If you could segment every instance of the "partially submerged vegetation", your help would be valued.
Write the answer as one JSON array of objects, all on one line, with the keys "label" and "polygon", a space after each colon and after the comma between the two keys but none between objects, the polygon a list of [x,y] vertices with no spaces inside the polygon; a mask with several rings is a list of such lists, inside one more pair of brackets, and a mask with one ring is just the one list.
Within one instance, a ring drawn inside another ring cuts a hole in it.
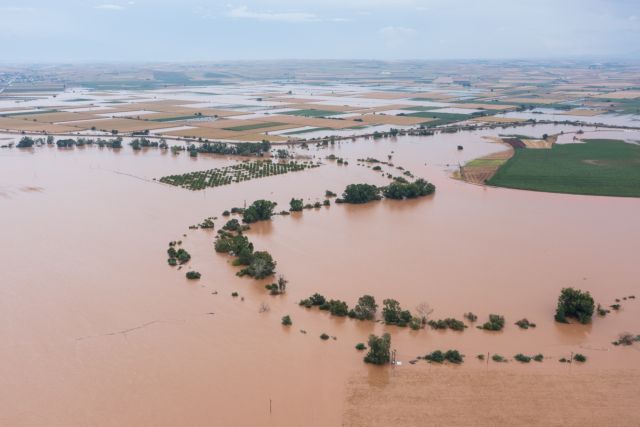
[{"label": "partially submerged vegetation", "polygon": [[311,168],[319,167],[319,165],[312,162],[298,162],[294,161],[284,162],[273,162],[270,160],[258,160],[256,161],[246,161],[233,165],[209,170],[192,172],[179,175],[173,175],[165,176],[159,179],[160,182],[192,190],[200,190],[210,187],[217,187],[254,179],[300,171]]},{"label": "partially submerged vegetation", "polygon": [[489,320],[482,325],[477,327],[477,328],[486,330],[491,331],[500,331],[504,328],[505,320],[503,316],[496,314],[489,314]]},{"label": "partially submerged vegetation", "polygon": [[584,324],[590,323],[595,307],[594,301],[589,292],[587,292],[572,288],[563,288],[559,297],[555,317],[555,321],[563,323],[568,323],[568,318],[573,318]]},{"label": "partially submerged vegetation", "polygon": [[168,264],[172,266],[180,265],[185,264],[191,259],[191,256],[184,248],[180,247],[182,243],[181,241],[173,241],[169,243],[169,247],[167,251],[168,257]]},{"label": "partially submerged vegetation", "polygon": [[390,350],[391,342],[391,338],[390,334],[386,333],[379,337],[372,334],[369,337],[368,343],[369,351],[364,358],[364,361],[371,364],[382,365],[390,362],[391,358]]},{"label": "partially submerged vegetation", "polygon": [[436,363],[440,364],[446,361],[453,364],[459,364],[463,363],[464,356],[457,350],[448,350],[446,351],[436,350],[424,356],[425,360],[432,363]]},{"label": "partially submerged vegetation", "polygon": [[[216,252],[229,254],[235,257],[233,264],[237,266],[245,266],[236,274],[241,277],[246,275],[257,279],[263,279],[275,274],[276,262],[268,252],[264,251],[254,251],[254,247],[247,237],[242,234],[242,229],[236,219],[232,219],[225,224],[226,229],[219,230],[214,245]],[[246,216],[245,221],[254,222],[260,220],[267,220],[271,218],[272,213],[275,203],[264,200],[258,200],[243,212]],[[285,284],[281,287],[283,292],[287,282],[282,279]]]}]

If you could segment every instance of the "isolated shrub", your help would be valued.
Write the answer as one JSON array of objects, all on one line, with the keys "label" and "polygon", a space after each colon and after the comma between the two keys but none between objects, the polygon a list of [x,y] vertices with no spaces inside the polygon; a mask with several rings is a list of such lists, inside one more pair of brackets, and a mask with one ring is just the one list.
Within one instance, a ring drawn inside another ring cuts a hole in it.
[{"label": "isolated shrub", "polygon": [[491,358],[492,358],[493,361],[498,362],[506,362],[506,359],[502,356],[498,354],[493,354]]},{"label": "isolated shrub", "polygon": [[366,345],[363,343],[360,343],[356,344],[355,348],[360,351],[365,350],[367,349]]},{"label": "isolated shrub", "polygon": [[248,208],[244,210],[243,215],[243,222],[248,223],[253,223],[259,221],[272,219],[271,218],[273,215],[273,211],[277,203],[270,201],[261,199],[253,202]]},{"label": "isolated shrub", "polygon": [[463,315],[464,319],[465,317],[469,322],[473,322],[477,321],[478,317],[478,316],[471,312],[468,312]]},{"label": "isolated shrub", "polygon": [[533,356],[533,360],[537,362],[542,362],[544,358],[545,357],[541,354],[535,354],[537,355]]},{"label": "isolated shrub", "polygon": [[321,339],[323,340],[327,340],[331,337],[325,333],[322,333],[320,336]]},{"label": "isolated shrub", "polygon": [[289,315],[284,315],[286,316],[283,316],[281,321],[282,325],[288,326],[292,325],[292,321]]},{"label": "isolated shrub", "polygon": [[503,329],[505,321],[504,317],[500,315],[494,314],[489,314],[489,321],[484,323],[483,325],[478,327],[478,328],[487,330],[492,331],[499,331]]},{"label": "isolated shrub", "polygon": [[563,323],[567,323],[567,318],[575,318],[581,323],[586,324],[590,322],[593,314],[595,305],[594,301],[589,292],[585,292],[574,288],[563,288],[559,297],[555,316],[555,320]]},{"label": "isolated shrub", "polygon": [[578,353],[576,353],[575,355],[574,353],[573,359],[574,361],[582,363],[586,362],[587,358],[587,357],[582,354]]},{"label": "isolated shrub", "polygon": [[372,334],[369,338],[368,343],[369,351],[364,358],[364,362],[379,365],[389,363],[390,359],[390,351],[391,339],[390,334],[386,333],[379,337]]},{"label": "isolated shrub", "polygon": [[530,362],[532,358],[529,356],[524,355],[520,353],[519,353],[514,356],[514,358],[515,360],[520,362],[523,363],[528,363]]},{"label": "isolated shrub", "polygon": [[238,292],[232,292],[231,296],[234,297],[238,297],[239,293],[238,295]]},{"label": "isolated shrub", "polygon": [[535,328],[537,324],[529,322],[526,318],[524,318],[514,323],[522,329]]},{"label": "isolated shrub", "polygon": [[632,334],[628,333],[620,333],[619,336],[618,340],[614,341],[613,344],[617,346],[620,345],[628,346],[633,344],[635,342],[640,341],[640,335],[638,335],[634,337]]},{"label": "isolated shrub", "polygon": [[168,260],[168,264],[171,266],[176,266],[177,264],[177,260],[174,258],[169,258]]},{"label": "isolated shrub", "polygon": [[186,273],[186,278],[190,280],[194,280],[199,279],[201,278],[201,274],[198,272],[194,271],[190,271]]},{"label": "isolated shrub", "polygon": [[604,308],[599,304],[598,304],[596,310],[599,316],[603,316],[603,317],[610,313],[610,311]]},{"label": "isolated shrub", "polygon": [[290,202],[290,208],[289,210],[293,212],[297,212],[302,211],[304,206],[303,201],[303,199],[298,199],[292,198]]}]

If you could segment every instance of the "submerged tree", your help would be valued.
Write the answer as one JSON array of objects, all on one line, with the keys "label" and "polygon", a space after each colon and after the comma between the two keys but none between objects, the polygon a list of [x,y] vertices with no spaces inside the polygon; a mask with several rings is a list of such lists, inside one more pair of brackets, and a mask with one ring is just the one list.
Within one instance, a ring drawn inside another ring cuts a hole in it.
[{"label": "submerged tree", "polygon": [[366,203],[370,201],[379,200],[381,199],[380,193],[380,189],[374,185],[368,184],[349,184],[345,189],[341,200],[346,203],[359,204]]},{"label": "submerged tree", "polygon": [[269,220],[273,215],[273,211],[277,203],[270,201],[261,199],[253,202],[248,208],[244,210],[243,215],[243,222],[248,223],[252,223],[263,220]]},{"label": "submerged tree", "polygon": [[254,252],[250,262],[247,267],[242,270],[237,274],[241,276],[248,275],[256,279],[262,279],[274,274],[276,266],[276,263],[268,252],[264,251],[258,251]]},{"label": "submerged tree", "polygon": [[289,210],[293,212],[297,212],[302,211],[304,206],[303,199],[298,199],[292,198],[290,202],[290,208]]},{"label": "submerged tree", "polygon": [[386,333],[379,337],[374,335],[370,335],[368,342],[369,351],[364,358],[364,362],[379,365],[385,364],[390,362],[390,351],[391,339],[390,334]]},{"label": "submerged tree", "polygon": [[370,295],[364,295],[359,298],[357,305],[348,313],[350,317],[362,320],[373,320],[378,306],[376,302],[374,297]]},{"label": "submerged tree", "polygon": [[393,299],[385,299],[383,302],[383,308],[382,313],[385,323],[393,325],[405,326],[411,321],[412,317],[411,313],[407,310],[402,310],[399,302]]},{"label": "submerged tree", "polygon": [[555,316],[555,320],[559,322],[566,323],[568,317],[576,318],[580,323],[585,324],[590,323],[595,309],[595,304],[593,299],[589,292],[587,292],[572,288],[563,288],[559,297]]}]

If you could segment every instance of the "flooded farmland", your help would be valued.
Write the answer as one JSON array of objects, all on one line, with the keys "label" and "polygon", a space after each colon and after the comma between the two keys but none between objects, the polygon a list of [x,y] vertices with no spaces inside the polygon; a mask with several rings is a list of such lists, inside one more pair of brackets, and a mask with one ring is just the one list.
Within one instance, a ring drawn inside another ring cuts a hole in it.
[{"label": "flooded farmland", "polygon": [[[548,360],[535,366],[492,364],[489,369],[501,372],[588,375],[612,370],[638,374],[638,349],[611,346],[621,332],[639,333],[640,300],[623,300],[621,309],[588,325],[554,323],[553,316],[560,288],[572,286],[589,291],[603,307],[629,295],[639,295],[637,254],[640,248],[639,199],[562,195],[474,186],[450,178],[460,164],[505,148],[482,138],[497,132],[488,130],[421,137],[413,136],[339,142],[325,149],[295,149],[295,154],[324,162],[319,168],[193,192],[153,181],[165,175],[230,166],[238,158],[200,155],[196,158],[153,149],[44,148],[0,150],[0,201],[3,269],[0,291],[1,376],[5,385],[0,393],[0,423],[7,425],[341,425],[353,381],[366,389],[384,388],[386,377],[425,367],[407,362],[436,349],[458,348],[468,359],[457,371],[472,373],[488,369],[476,354],[543,353]],[[263,287],[269,282],[237,277],[230,258],[212,250],[215,231],[188,229],[208,217],[217,216],[216,230],[223,224],[222,211],[263,198],[278,202],[277,210],[286,209],[292,196],[312,203],[324,200],[325,189],[340,194],[349,183],[387,184],[388,180],[356,160],[365,157],[387,158],[437,186],[435,195],[413,200],[385,200],[364,205],[332,205],[255,224],[247,234],[258,250],[268,250],[277,262],[277,272],[290,280],[286,295],[270,296]],[[425,301],[433,310],[432,318],[456,317],[472,310],[482,323],[492,312],[506,316],[504,332],[481,331],[472,326],[462,332],[404,328],[329,316],[326,312],[300,307],[298,301],[316,292],[354,304],[362,294],[396,299],[408,310]],[[389,332],[401,366],[380,368],[365,365],[354,345],[382,332]],[[166,263],[167,242],[178,239],[193,256],[188,267],[203,273],[200,281],[190,281]],[[577,127],[540,125],[509,129],[513,134],[575,132]],[[557,363],[577,351],[589,357],[585,365]],[[521,330],[513,323],[522,317],[538,323],[535,329]],[[330,153],[349,161],[348,167],[323,159]],[[294,322],[291,328],[280,325],[280,318],[288,313]],[[322,332],[336,339],[320,340]],[[637,383],[626,390],[637,394]]]}]

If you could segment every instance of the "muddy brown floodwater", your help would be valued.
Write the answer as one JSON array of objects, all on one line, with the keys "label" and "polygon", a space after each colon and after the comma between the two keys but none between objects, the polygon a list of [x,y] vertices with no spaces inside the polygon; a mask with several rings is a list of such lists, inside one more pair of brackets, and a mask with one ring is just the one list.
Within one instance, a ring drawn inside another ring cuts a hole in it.
[{"label": "muddy brown floodwater", "polygon": [[[328,162],[320,168],[195,192],[155,183],[153,177],[232,164],[234,159],[201,156],[196,159],[153,150],[135,153],[127,147],[116,153],[95,147],[67,151],[55,148],[0,150],[0,258],[3,264],[0,276],[0,424],[13,426],[220,425],[324,426],[359,423],[353,416],[353,383],[374,393],[386,384],[391,370],[425,369],[406,362],[431,350],[455,348],[468,356],[464,366],[441,368],[471,373],[487,369],[474,355],[488,352],[506,355],[543,353],[548,359],[540,365],[492,364],[489,369],[508,372],[585,375],[612,370],[637,373],[640,345],[623,348],[610,345],[620,332],[640,333],[640,301],[622,301],[622,309],[587,326],[555,324],[552,319],[559,290],[568,285],[588,290],[605,306],[626,295],[640,295],[638,254],[640,247],[640,200],[551,194],[473,186],[449,178],[457,164],[504,148],[481,139],[488,131],[342,143],[330,149],[307,152],[322,157],[332,153],[349,160],[349,167]],[[291,196],[322,201],[326,189],[340,193],[351,182],[387,183],[378,173],[357,165],[356,158],[371,156],[383,159],[393,151],[393,162],[437,184],[435,196],[404,202],[387,200],[362,206],[334,205],[254,225],[248,234],[258,250],[268,250],[278,262],[278,271],[290,281],[286,296],[271,297],[263,288],[266,282],[237,277],[229,259],[213,252],[214,231],[188,230],[188,226],[255,199],[268,197],[286,209]],[[503,314],[508,321],[504,332],[490,333],[471,328],[463,332],[418,331],[330,317],[325,313],[298,307],[297,302],[315,292],[353,304],[365,292],[381,301],[393,297],[410,310],[424,300],[434,309],[433,318],[457,317],[470,310],[483,320],[491,313]],[[365,365],[353,345],[388,330],[402,366],[381,368]],[[203,273],[196,283],[166,264],[167,242],[180,239],[193,257],[188,267]],[[554,133],[574,127],[539,126],[508,130],[512,133]],[[577,351],[590,357],[586,365],[564,365],[556,360]],[[522,331],[512,323],[525,316],[539,327]],[[293,326],[286,329],[279,322],[284,314],[292,316]],[[337,338],[322,342],[318,336],[324,332]],[[268,303],[270,310],[260,314],[259,304]],[[245,299],[231,298],[235,290]],[[637,396],[637,382],[629,386]]]}]

